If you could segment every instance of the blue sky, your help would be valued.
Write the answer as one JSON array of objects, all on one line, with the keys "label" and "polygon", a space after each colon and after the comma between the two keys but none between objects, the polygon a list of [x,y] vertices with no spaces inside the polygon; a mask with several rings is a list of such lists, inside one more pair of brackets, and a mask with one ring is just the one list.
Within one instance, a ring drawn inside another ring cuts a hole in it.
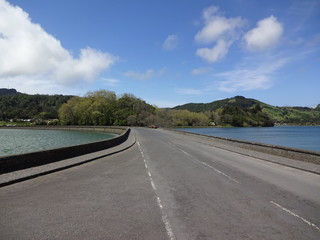
[{"label": "blue sky", "polygon": [[160,1],[144,0],[56,0],[52,1],[34,0],[0,0],[0,88],[15,88],[19,91],[32,94],[72,94],[82,96],[87,92],[102,89],[113,91],[118,94],[131,93],[149,103],[162,107],[170,107],[191,102],[209,102],[238,95],[257,99],[276,106],[304,106],[313,107],[320,103],[320,0],[271,0],[267,1],[249,0],[164,0]]}]

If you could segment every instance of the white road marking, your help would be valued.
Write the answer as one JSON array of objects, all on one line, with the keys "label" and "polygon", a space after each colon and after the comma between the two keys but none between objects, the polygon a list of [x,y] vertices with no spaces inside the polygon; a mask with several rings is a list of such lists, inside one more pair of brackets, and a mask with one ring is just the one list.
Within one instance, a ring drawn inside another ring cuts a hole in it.
[{"label": "white road marking", "polygon": [[162,220],[165,226],[166,232],[169,238],[169,240],[176,240],[176,239],[169,221],[167,215],[165,214],[163,205],[160,198],[157,194],[156,191],[156,187],[152,178],[152,176],[149,170],[148,171],[148,166],[139,142],[137,142],[143,159],[144,161],[145,167],[147,170],[147,171],[151,185],[155,193],[157,200],[157,202],[161,212]]},{"label": "white road marking", "polygon": [[282,210],[297,218],[301,220],[310,226],[314,228],[320,232],[320,228],[313,223],[312,223],[304,218],[293,212],[288,209],[285,208],[279,204],[273,201],[270,201],[270,203],[276,206]]},{"label": "white road marking", "polygon": [[224,176],[230,180],[236,183],[240,184],[241,183],[228,175],[215,168],[208,164],[201,161],[199,161],[199,162],[215,171],[220,174]]},{"label": "white road marking", "polygon": [[163,222],[164,222],[167,234],[169,238],[169,240],[176,240],[175,235],[174,237],[173,231],[169,222],[167,215],[163,214],[162,217]]},{"label": "white road marking", "polygon": [[153,189],[155,192],[156,188],[152,178],[150,178],[150,181]]},{"label": "white road marking", "polygon": [[[206,166],[210,168],[216,172],[224,176],[230,180],[236,183],[240,184],[241,183],[228,175],[217,169],[206,163],[196,159],[193,160],[195,160]],[[190,157],[194,157],[192,155],[179,148],[180,152],[181,150],[182,152]]]},{"label": "white road marking", "polygon": [[163,209],[163,206],[159,197],[157,197],[158,204],[161,209]]},{"label": "white road marking", "polygon": [[191,157],[192,157],[192,155],[188,153],[181,149],[180,149],[183,153]]},{"label": "white road marking", "polygon": [[165,225],[165,227],[167,234],[169,238],[169,240],[176,240],[175,235],[174,237],[173,231],[167,216],[164,212],[162,202],[161,204],[161,200],[157,195],[157,201],[161,211],[162,215],[162,219]]}]

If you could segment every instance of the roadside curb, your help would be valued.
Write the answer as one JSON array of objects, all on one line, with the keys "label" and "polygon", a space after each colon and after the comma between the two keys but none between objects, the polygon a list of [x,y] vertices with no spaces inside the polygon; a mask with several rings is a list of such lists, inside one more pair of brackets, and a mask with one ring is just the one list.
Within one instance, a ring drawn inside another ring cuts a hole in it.
[{"label": "roadside curb", "polygon": [[[276,154],[272,154],[272,152],[264,153],[266,152],[261,152],[257,150],[245,148],[240,146],[236,146],[232,144],[232,138],[229,144],[228,139],[227,139],[222,143],[219,142],[220,137],[218,137],[181,131],[170,129],[164,129],[178,134],[182,136],[186,136],[193,137],[195,141],[204,144],[214,147],[229,151],[246,156],[252,157],[258,160],[264,161],[300,170],[315,174],[320,175],[320,165],[302,160],[294,159],[287,157],[283,157]],[[259,144],[262,145],[264,144]]]},{"label": "roadside curb", "polygon": [[119,153],[128,149],[132,147],[136,142],[136,136],[134,131],[131,131],[127,140],[123,143],[117,146],[108,149],[87,154],[67,159],[52,163],[26,169],[12,172],[3,174],[0,175],[0,188],[3,187],[20,182],[49,174],[60,171],[70,168],[88,163],[114,154]]}]

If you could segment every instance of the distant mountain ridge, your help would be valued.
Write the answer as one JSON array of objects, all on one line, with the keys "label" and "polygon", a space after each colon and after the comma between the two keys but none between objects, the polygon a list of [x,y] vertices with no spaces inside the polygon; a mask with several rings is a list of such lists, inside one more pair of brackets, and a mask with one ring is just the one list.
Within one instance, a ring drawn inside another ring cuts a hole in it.
[{"label": "distant mountain ridge", "polygon": [[194,112],[214,111],[222,107],[231,106],[243,108],[249,108],[257,104],[264,105],[268,105],[255,99],[247,98],[246,98],[242,96],[236,96],[232,98],[228,98],[211,102],[209,103],[190,103],[174,107],[173,109],[180,110],[188,110]]},{"label": "distant mountain ridge", "polygon": [[255,99],[247,98],[240,96],[236,96],[232,98],[228,98],[208,103],[190,103],[174,107],[173,109],[178,110],[187,110],[193,112],[211,112],[219,114],[223,113],[227,109],[232,109],[231,114],[238,111],[243,111],[247,112],[251,110],[256,107],[258,110],[260,106],[262,112],[267,114],[270,119],[276,124],[287,124],[310,125],[320,125],[320,103],[316,108],[302,107],[278,107],[267,104]]},{"label": "distant mountain ridge", "polygon": [[0,96],[9,95],[18,94],[17,90],[15,89],[0,88]]}]

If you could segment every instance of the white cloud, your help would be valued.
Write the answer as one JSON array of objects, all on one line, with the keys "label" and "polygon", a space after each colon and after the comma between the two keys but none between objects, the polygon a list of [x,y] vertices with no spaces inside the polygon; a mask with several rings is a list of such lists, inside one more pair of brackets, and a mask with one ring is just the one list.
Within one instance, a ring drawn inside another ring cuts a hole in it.
[{"label": "white cloud", "polygon": [[112,78],[104,78],[102,79],[105,85],[112,87],[117,86],[120,82],[120,80]]},{"label": "white cloud", "polygon": [[179,41],[179,39],[177,35],[169,35],[164,42],[162,46],[164,50],[171,50],[175,49],[178,45]]},{"label": "white cloud", "polygon": [[206,23],[210,22],[215,16],[219,12],[219,8],[216,6],[213,5],[209,7],[204,9],[202,15],[202,16]]},{"label": "white cloud", "polygon": [[91,82],[99,75],[117,61],[117,57],[107,53],[88,47],[80,50],[80,54],[76,59],[69,51],[62,47],[61,42],[48,33],[38,24],[33,23],[26,12],[19,7],[12,5],[4,0],[0,0],[0,81],[7,81],[17,84],[17,81],[28,81],[31,79],[38,79],[38,88],[42,85],[47,84],[51,84],[55,86],[64,85],[70,85],[85,82]]},{"label": "white cloud", "polygon": [[231,45],[230,41],[229,43],[223,40],[219,40],[216,45],[212,48],[202,48],[197,50],[196,54],[203,59],[209,62],[215,62],[225,57],[225,56],[228,52],[229,46]]},{"label": "white cloud", "polygon": [[241,22],[242,22],[241,18],[233,18],[229,19],[222,17],[216,16],[213,20],[206,24],[204,28],[199,32],[195,35],[195,40],[200,43],[211,43],[215,41],[225,34],[238,27],[242,25]]},{"label": "white cloud", "polygon": [[282,24],[278,21],[276,17],[272,16],[269,17],[261,20],[257,23],[257,26],[245,34],[244,39],[246,43],[247,48],[250,50],[257,50],[261,51],[266,49],[277,44],[280,39],[283,32],[283,28]]},{"label": "white cloud", "polygon": [[54,76],[56,80],[62,83],[72,83],[77,81],[82,80],[89,82],[93,81],[102,71],[108,69],[116,60],[116,58],[109,54],[90,48],[80,49],[80,55],[78,59],[70,58],[65,59],[61,64],[58,64],[54,70],[53,76]]},{"label": "white cloud", "polygon": [[177,92],[178,93],[184,95],[198,95],[202,93],[203,92],[199,89],[187,88],[180,88],[176,90]]},{"label": "white cloud", "polygon": [[225,57],[228,52],[229,48],[232,44],[238,37],[240,33],[239,30],[245,25],[245,20],[240,17],[232,18],[227,18],[220,15],[219,8],[215,6],[212,6],[204,9],[202,16],[204,21],[204,27],[197,33],[195,37],[195,41],[202,44],[209,44],[216,43],[212,48],[201,48],[196,51],[196,55],[207,61],[212,63],[217,61]]},{"label": "white cloud", "polygon": [[141,73],[133,71],[129,71],[124,73],[124,76],[136,79],[143,80],[147,80],[153,77],[155,72],[154,71],[153,69],[147,69],[145,73]]},{"label": "white cloud", "polygon": [[143,73],[142,73],[134,71],[128,71],[122,74],[127,77],[136,79],[141,80],[146,80],[163,75],[165,71],[165,69],[161,69],[160,71],[156,71],[152,69],[145,70],[147,71]]},{"label": "white cloud", "polygon": [[221,76],[227,79],[227,80],[221,82],[219,88],[218,88],[220,91],[233,93],[236,92],[243,91],[247,91],[259,89],[267,89],[271,87],[272,85],[268,75],[258,72],[260,71],[252,70],[237,70],[229,72],[220,74],[220,76]]},{"label": "white cloud", "polygon": [[209,73],[213,71],[213,68],[209,67],[200,67],[202,68],[197,68],[192,70],[191,73],[191,74],[196,75],[201,75]]},{"label": "white cloud", "polygon": [[8,77],[0,77],[0,87],[11,88],[16,88],[19,92],[31,94],[55,94],[78,95],[82,95],[87,92],[88,87],[86,82],[78,83],[75,85],[65,86],[58,83],[58,82],[51,79],[43,79],[43,76],[32,76],[20,75],[22,76]]},{"label": "white cloud", "polygon": [[289,59],[285,58],[281,59],[275,59],[271,62],[272,61],[265,62],[256,67],[250,67],[242,66],[241,68],[227,72],[225,72],[215,75],[224,79],[220,83],[219,90],[221,91],[228,92],[232,93],[242,91],[249,91],[259,89],[266,89],[270,88],[273,84],[272,77],[278,70],[289,62]]},{"label": "white cloud", "polygon": [[[196,42],[201,43],[208,44],[213,42],[217,40],[222,37],[226,37],[230,38],[234,30],[243,26],[245,21],[240,17],[234,18],[226,18],[222,16],[219,16],[219,10],[216,6],[212,6],[208,8],[206,8],[203,12],[203,18],[205,22],[205,24],[203,28],[196,34],[195,39]],[[229,35],[230,36],[225,36],[225,35]]]}]

